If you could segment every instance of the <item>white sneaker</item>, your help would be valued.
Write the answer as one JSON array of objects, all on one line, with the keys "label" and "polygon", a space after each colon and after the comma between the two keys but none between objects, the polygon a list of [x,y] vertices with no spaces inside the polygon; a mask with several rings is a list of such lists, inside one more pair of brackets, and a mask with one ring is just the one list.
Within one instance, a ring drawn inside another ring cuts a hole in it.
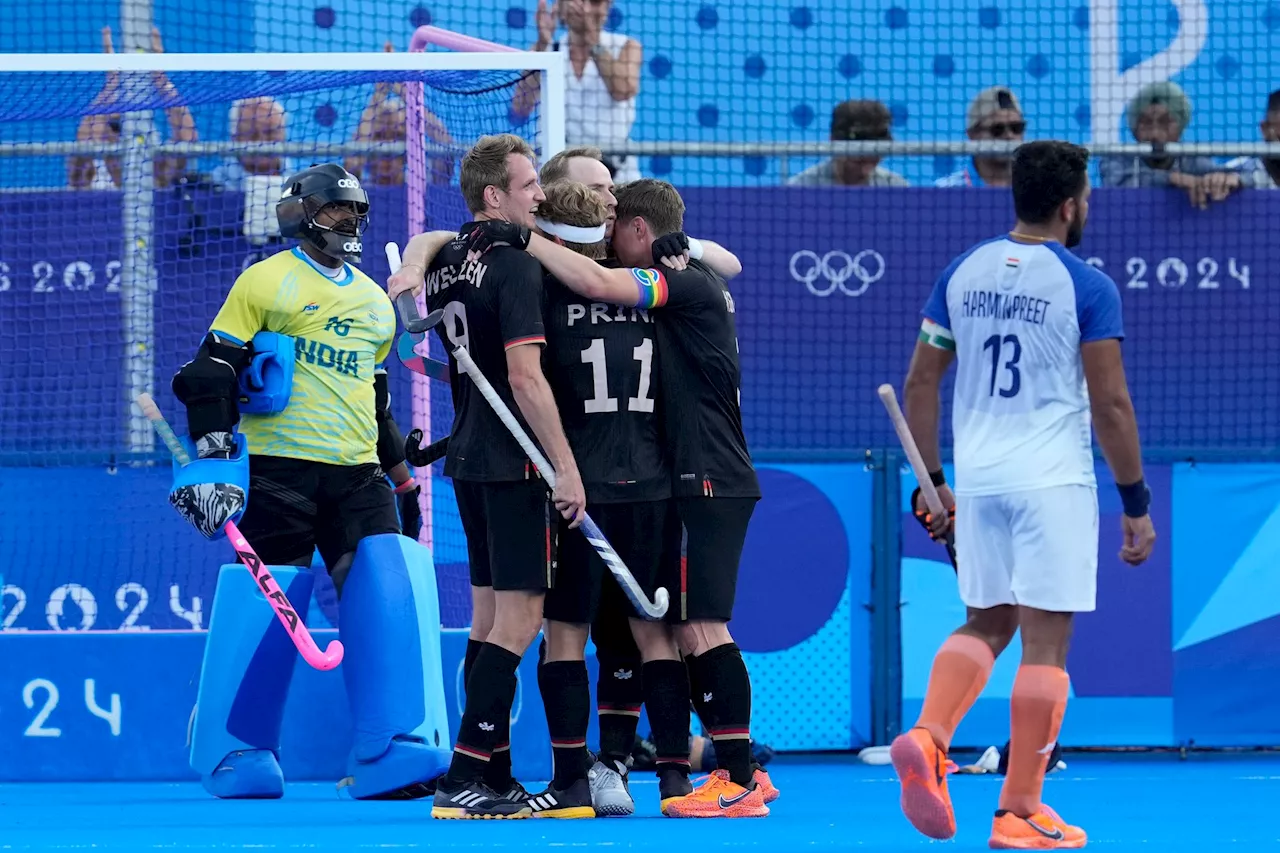
[{"label": "white sneaker", "polygon": [[627,767],[614,760],[608,764],[597,760],[588,772],[588,776],[593,806],[598,816],[631,816],[635,809],[634,802],[629,790]]}]

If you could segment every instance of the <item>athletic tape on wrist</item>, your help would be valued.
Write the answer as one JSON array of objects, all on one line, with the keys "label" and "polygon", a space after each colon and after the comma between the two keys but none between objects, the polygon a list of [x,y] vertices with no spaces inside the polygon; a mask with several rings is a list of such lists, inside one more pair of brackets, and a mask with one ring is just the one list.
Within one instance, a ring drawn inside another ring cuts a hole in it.
[{"label": "athletic tape on wrist", "polygon": [[1150,501],[1150,492],[1144,479],[1132,484],[1124,485],[1117,483],[1117,489],[1121,497],[1124,514],[1132,518],[1140,518],[1148,513]]}]

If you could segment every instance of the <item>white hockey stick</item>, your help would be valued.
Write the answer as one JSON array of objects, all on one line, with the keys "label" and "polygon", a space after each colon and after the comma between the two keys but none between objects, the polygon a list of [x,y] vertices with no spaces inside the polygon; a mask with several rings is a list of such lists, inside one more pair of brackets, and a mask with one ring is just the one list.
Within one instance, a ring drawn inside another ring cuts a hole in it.
[{"label": "white hockey stick", "polygon": [[[622,559],[589,515],[584,514],[581,530],[638,612],[647,619],[656,620],[665,615],[669,606],[669,595],[665,588],[660,587],[655,591],[654,600],[650,601]],[[470,376],[483,396],[528,456],[549,486],[554,490],[556,482],[555,471],[521,426],[509,408],[496,392],[463,346],[453,349],[453,356],[462,372]]]},{"label": "white hockey stick", "polygon": [[899,406],[893,386],[886,383],[879,387],[878,394],[888,413],[917,481],[929,510],[934,516],[940,516],[945,512],[941,500],[925,466],[922,457]]}]

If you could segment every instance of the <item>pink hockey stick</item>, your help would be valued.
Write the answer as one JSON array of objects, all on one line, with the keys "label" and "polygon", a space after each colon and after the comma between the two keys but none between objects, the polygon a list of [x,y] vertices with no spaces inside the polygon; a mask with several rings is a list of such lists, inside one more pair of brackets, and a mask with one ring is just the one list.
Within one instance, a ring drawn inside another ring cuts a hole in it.
[{"label": "pink hockey stick", "polygon": [[[340,641],[334,639],[323,652],[319,648],[288,599],[262,561],[237,528],[234,522],[228,521],[224,529],[239,559],[253,576],[302,657],[309,665],[318,670],[327,671],[337,667],[343,659],[344,649]],[[139,407],[179,464],[184,466],[190,463],[190,456],[165,420],[150,395],[144,392],[137,397]]]}]

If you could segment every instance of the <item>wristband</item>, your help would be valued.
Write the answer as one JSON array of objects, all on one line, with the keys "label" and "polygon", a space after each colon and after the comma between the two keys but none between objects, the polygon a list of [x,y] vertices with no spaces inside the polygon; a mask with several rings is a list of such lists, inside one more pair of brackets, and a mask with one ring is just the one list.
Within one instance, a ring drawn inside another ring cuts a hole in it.
[{"label": "wristband", "polygon": [[406,493],[411,491],[417,487],[416,481],[412,478],[396,486],[393,491],[397,495]]},{"label": "wristband", "polygon": [[1122,501],[1124,515],[1132,518],[1138,518],[1147,515],[1150,502],[1150,492],[1144,479],[1140,480],[1132,484],[1126,485],[1116,484]]},{"label": "wristband", "polygon": [[691,260],[699,260],[703,257],[704,249],[701,243],[693,237],[686,237],[688,245],[688,254]]},{"label": "wristband", "polygon": [[946,484],[946,480],[944,470],[940,469],[937,471],[929,472],[929,476],[932,483],[935,487],[940,487]]}]

